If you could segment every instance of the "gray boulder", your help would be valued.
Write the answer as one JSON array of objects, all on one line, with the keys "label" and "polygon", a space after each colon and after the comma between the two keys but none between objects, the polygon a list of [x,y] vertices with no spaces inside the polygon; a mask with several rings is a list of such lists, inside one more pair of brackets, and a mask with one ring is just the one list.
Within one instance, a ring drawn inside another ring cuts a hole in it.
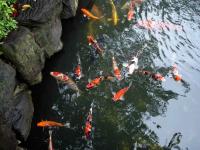
[{"label": "gray boulder", "polygon": [[15,65],[17,70],[23,78],[24,79],[30,84],[35,84],[40,82],[42,78],[41,71],[43,69],[45,60],[44,57],[44,53],[43,51],[35,41],[33,34],[28,28],[20,26],[16,31],[11,32],[6,40],[3,45],[3,53],[5,56],[7,58]]},{"label": "gray boulder", "polygon": [[0,146],[0,150],[15,150],[17,145],[17,140],[15,135],[11,129],[11,126],[7,124],[7,123],[3,115],[0,112],[0,144],[1,142]]},{"label": "gray boulder", "polygon": [[10,107],[12,104],[13,91],[14,91],[16,84],[15,76],[16,74],[15,70],[9,65],[5,63],[0,59],[0,113],[5,114],[7,114],[8,110],[12,107]]},{"label": "gray boulder", "polygon": [[31,93],[28,91],[24,91],[19,93],[14,97],[14,107],[11,113],[10,114],[10,118],[12,118],[12,124],[15,131],[17,131],[17,134],[18,132],[21,139],[20,140],[26,141],[27,138],[29,134],[31,128],[31,124],[34,110],[32,102]]},{"label": "gray boulder", "polygon": [[78,6],[78,0],[62,0],[63,4],[63,9],[61,17],[64,19],[67,19],[75,16],[76,14],[76,13]]}]

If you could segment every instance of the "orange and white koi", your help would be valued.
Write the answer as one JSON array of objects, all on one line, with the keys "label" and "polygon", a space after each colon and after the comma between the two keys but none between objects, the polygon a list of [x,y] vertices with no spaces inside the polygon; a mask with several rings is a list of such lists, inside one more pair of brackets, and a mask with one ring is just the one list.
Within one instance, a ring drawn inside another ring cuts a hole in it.
[{"label": "orange and white koi", "polygon": [[178,71],[177,66],[175,63],[172,68],[172,74],[175,81],[181,81],[182,80],[182,76],[180,75]]},{"label": "orange and white koi", "polygon": [[38,122],[37,125],[39,127],[63,127],[67,125],[53,121],[40,121],[42,122]]},{"label": "orange and white koi", "polygon": [[89,82],[86,86],[87,89],[92,89],[100,84],[104,79],[104,78],[105,77],[102,76],[98,77]]},{"label": "orange and white koi", "polygon": [[79,95],[81,91],[79,89],[75,82],[68,76],[62,73],[58,72],[50,72],[51,77],[52,76],[59,81],[63,82],[65,84],[71,89],[75,91],[76,91]]},{"label": "orange and white koi", "polygon": [[48,150],[54,150],[53,146],[52,137],[52,130],[49,130],[49,141]]},{"label": "orange and white koi", "polygon": [[112,64],[115,77],[119,80],[121,80],[122,79],[121,72],[117,65],[117,63],[113,55],[112,60]]},{"label": "orange and white koi", "polygon": [[116,102],[117,101],[124,100],[124,94],[128,91],[132,84],[132,82],[129,84],[130,85],[122,89],[115,93],[113,93],[113,96],[112,100]]},{"label": "orange and white koi", "polygon": [[101,48],[96,39],[93,39],[95,38],[91,35],[88,35],[87,38],[89,45],[93,45],[92,46],[96,51],[99,55],[103,56],[103,52],[105,51]]},{"label": "orange and white koi", "polygon": [[114,4],[113,0],[110,0],[110,3],[112,7],[112,14],[113,24],[116,25],[117,25],[119,18],[118,20],[118,16],[116,8]]},{"label": "orange and white koi", "polygon": [[134,11],[135,4],[134,0],[131,0],[129,7],[129,10],[127,16],[128,21],[131,21],[134,17],[135,12]]},{"label": "orange and white koi", "polygon": [[94,15],[89,11],[87,9],[83,8],[81,8],[81,10],[84,15],[85,16],[86,16],[92,19],[97,20],[101,19],[101,18]]}]

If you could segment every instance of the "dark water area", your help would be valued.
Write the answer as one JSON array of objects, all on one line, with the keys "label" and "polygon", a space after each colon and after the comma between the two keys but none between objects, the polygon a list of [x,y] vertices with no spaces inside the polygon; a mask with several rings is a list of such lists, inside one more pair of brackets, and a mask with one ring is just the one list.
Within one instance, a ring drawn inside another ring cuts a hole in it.
[{"label": "dark water area", "polygon": [[[112,9],[109,1],[96,0],[95,4],[99,9],[104,17],[99,21],[86,20],[80,13],[74,18],[62,22],[63,28],[62,40],[64,44],[63,50],[55,55],[47,61],[43,74],[43,79],[42,83],[33,87],[33,96],[35,108],[35,112],[33,120],[31,133],[26,146],[31,150],[44,150],[48,149],[48,130],[36,127],[36,123],[42,120],[51,120],[64,123],[70,122],[72,128],[58,128],[53,131],[53,144],[55,149],[60,150],[96,149],[97,150],[130,150],[134,149],[134,145],[147,145],[152,149],[160,149],[168,146],[174,134],[180,134],[180,141],[171,149],[196,150],[200,150],[200,115],[200,104],[199,100],[200,82],[200,6],[200,1],[195,1],[173,0],[169,1],[163,0],[145,1],[140,5],[136,6],[135,10],[136,14],[132,21],[127,21],[127,16],[128,9],[124,8],[125,0],[114,1],[118,13],[119,19],[118,24],[114,26],[111,19],[112,13]],[[150,78],[134,72],[131,76],[119,81],[112,82],[106,81],[102,83],[96,88],[89,91],[85,90],[88,79],[92,79],[102,74],[112,74],[112,55],[114,55],[120,67],[141,49],[142,51],[138,64],[139,68],[163,74],[167,80],[163,82],[155,81]],[[76,83],[82,91],[82,95],[77,98],[72,91],[66,89],[53,78],[49,74],[50,71],[59,71],[71,75],[77,63],[77,53],[80,53],[84,77]],[[83,129],[90,106],[94,101],[93,116],[92,145],[88,146],[88,142],[83,138],[84,134]],[[88,45],[86,37],[91,33],[105,50],[105,58],[92,58],[91,55],[92,48]],[[114,103],[112,100],[112,91],[116,91],[128,85],[131,81],[133,85],[125,95],[125,100]],[[184,82],[176,82],[170,76],[169,70],[173,64],[177,64],[179,72],[182,75]],[[149,28],[142,26],[146,20],[152,20],[153,22]]]}]

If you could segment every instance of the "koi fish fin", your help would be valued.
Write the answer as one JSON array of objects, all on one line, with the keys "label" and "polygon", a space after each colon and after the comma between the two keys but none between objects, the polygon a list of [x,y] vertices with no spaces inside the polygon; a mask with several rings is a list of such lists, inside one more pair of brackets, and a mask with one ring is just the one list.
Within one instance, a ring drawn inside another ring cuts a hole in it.
[{"label": "koi fish fin", "polygon": [[116,93],[117,92],[112,92],[112,95],[115,95]]},{"label": "koi fish fin", "polygon": [[87,17],[84,13],[83,16],[83,17]]},{"label": "koi fish fin", "polygon": [[102,76],[103,75],[103,71],[99,71],[99,75]]},{"label": "koi fish fin", "polygon": [[107,21],[112,21],[112,18],[107,18]]},{"label": "koi fish fin", "polygon": [[122,101],[126,100],[125,99],[124,96],[121,96],[119,99]]},{"label": "koi fish fin", "polygon": [[130,2],[125,2],[125,4],[120,8],[123,10],[128,9],[130,4]]},{"label": "koi fish fin", "polygon": [[129,64],[127,63],[123,63],[122,66],[127,67],[128,67]]},{"label": "koi fish fin", "polygon": [[20,140],[17,140],[17,143],[18,145],[22,143]]},{"label": "koi fish fin", "polygon": [[91,46],[93,44],[90,43],[87,45]]},{"label": "koi fish fin", "polygon": [[70,128],[70,122],[66,122],[64,125],[64,127],[69,128]]}]

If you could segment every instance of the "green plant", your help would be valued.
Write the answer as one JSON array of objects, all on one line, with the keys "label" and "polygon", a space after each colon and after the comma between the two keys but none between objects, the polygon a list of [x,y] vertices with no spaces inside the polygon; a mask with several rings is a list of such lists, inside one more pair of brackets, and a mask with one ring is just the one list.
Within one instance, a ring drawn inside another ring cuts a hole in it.
[{"label": "green plant", "polygon": [[16,1],[14,0],[0,0],[0,41],[7,36],[10,31],[14,29],[16,29],[17,25],[16,19],[15,21],[13,17],[11,17],[13,11],[11,5]]}]

